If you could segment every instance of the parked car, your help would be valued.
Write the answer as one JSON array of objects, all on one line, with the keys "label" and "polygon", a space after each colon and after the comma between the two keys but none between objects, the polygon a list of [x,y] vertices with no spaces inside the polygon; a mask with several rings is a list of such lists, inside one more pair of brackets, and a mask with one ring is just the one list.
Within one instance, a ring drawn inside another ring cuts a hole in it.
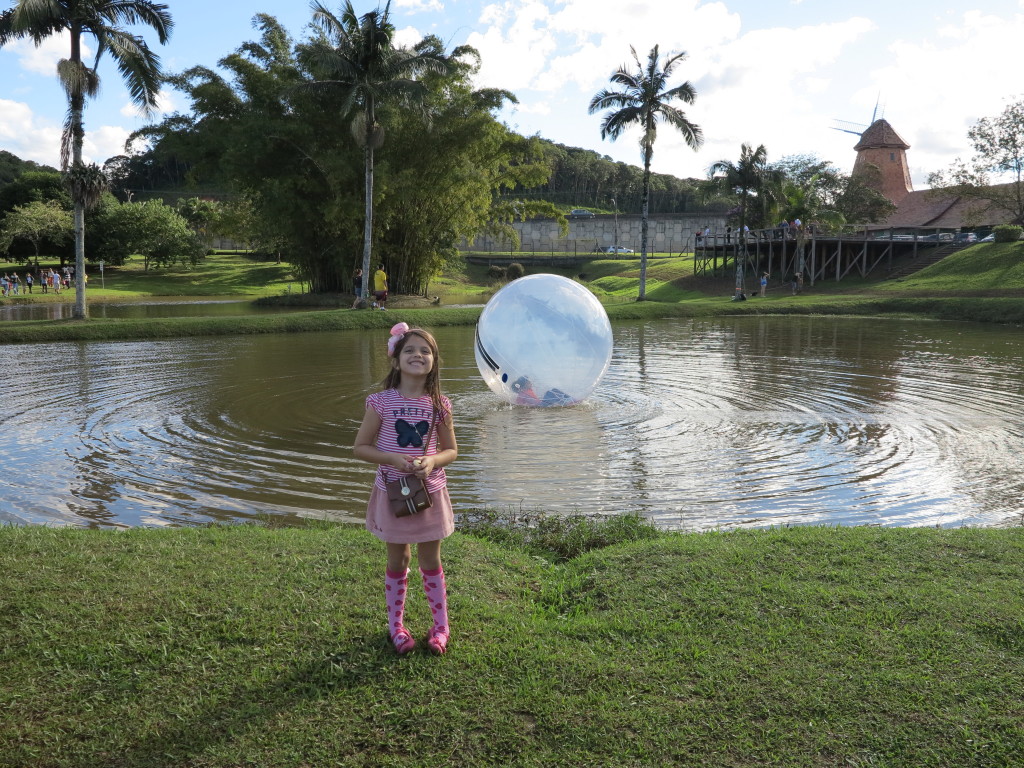
[{"label": "parked car", "polygon": [[988,235],[980,240],[979,242],[994,242],[995,238],[995,236],[994,232]]},{"label": "parked car", "polygon": [[568,216],[571,218],[592,218],[596,216],[593,212],[586,209],[573,209]]},{"label": "parked car", "polygon": [[632,249],[620,246],[610,246],[608,247],[600,248],[598,252],[605,253],[626,253],[631,254],[636,252]]},{"label": "parked car", "polygon": [[955,238],[957,242],[973,243],[977,241],[977,235],[971,231],[966,233],[958,233]]},{"label": "parked car", "polygon": [[935,241],[946,242],[950,242],[954,240],[954,236],[953,233],[933,233],[931,234],[925,235],[919,238],[920,241],[935,242]]}]

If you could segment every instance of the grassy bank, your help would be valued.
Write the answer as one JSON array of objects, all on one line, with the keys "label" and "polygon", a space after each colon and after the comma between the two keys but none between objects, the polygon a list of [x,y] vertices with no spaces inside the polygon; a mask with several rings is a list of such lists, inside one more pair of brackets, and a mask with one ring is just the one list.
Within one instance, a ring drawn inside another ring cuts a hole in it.
[{"label": "grassy bank", "polygon": [[[731,302],[731,281],[695,277],[690,256],[652,259],[648,273],[648,302],[635,303],[640,271],[636,260],[598,259],[582,262],[578,268],[548,270],[581,280],[604,302],[612,320],[763,314],[907,315],[932,318],[1024,324],[1024,244],[980,244],[956,254],[902,281],[855,279],[809,285],[802,295],[793,296],[787,285],[773,285],[766,298],[755,297],[745,302]],[[311,307],[308,312],[274,315],[140,319],[109,319],[0,322],[0,343],[163,338],[215,335],[382,328],[400,320],[427,326],[475,323],[481,307],[445,307],[445,297],[469,297],[481,302],[501,286],[488,281],[485,266],[471,265],[438,281],[442,307],[403,307],[401,297],[386,313],[345,309],[351,297],[284,296],[287,285],[280,280],[288,266],[247,261],[242,256],[213,256],[205,266],[207,277],[188,274],[191,287],[179,295],[196,296],[222,295],[232,285],[237,297],[272,299],[301,307],[322,301],[327,307]],[[142,298],[141,283],[151,278],[154,297],[162,290],[184,290],[166,274],[146,276],[135,271],[131,279],[135,298]],[[89,287],[91,301],[112,298]],[[405,304],[427,304],[426,300],[405,299]],[[208,279],[212,283],[201,290],[197,284]],[[218,272],[217,265],[224,258],[224,272]]]},{"label": "grassy bank", "polygon": [[[425,327],[474,324],[482,307],[446,308],[442,307],[378,312],[343,309],[233,317],[199,317],[132,319],[92,319],[85,323],[72,320],[46,321],[17,321],[0,323],[0,343],[158,339],[240,334],[284,333],[388,328],[398,320]],[[865,316],[892,315],[1024,324],[1024,301],[1018,298],[947,297],[939,298],[848,296],[821,297],[804,295],[787,300],[755,300],[739,303],[720,298],[688,301],[671,304],[652,302],[607,305],[608,316],[613,320],[683,318],[740,315],[773,314],[861,315]]]},{"label": "grassy bank", "polygon": [[[0,528],[0,764],[23,767],[412,766],[1013,766],[1024,761],[1024,615],[1024,529],[980,530],[802,528],[717,534],[659,534],[565,558],[540,558],[520,548],[457,533],[445,548],[454,634],[448,656],[394,658],[382,629],[381,545],[360,529],[313,526],[302,529],[231,528],[111,531]],[[418,586],[411,593],[408,622],[421,638],[430,616]]]}]

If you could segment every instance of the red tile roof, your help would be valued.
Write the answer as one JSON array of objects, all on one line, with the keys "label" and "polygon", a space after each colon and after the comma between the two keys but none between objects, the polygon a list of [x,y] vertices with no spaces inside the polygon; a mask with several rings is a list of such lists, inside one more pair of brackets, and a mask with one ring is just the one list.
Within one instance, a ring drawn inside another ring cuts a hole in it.
[{"label": "red tile roof", "polygon": [[861,135],[860,140],[853,149],[858,150],[873,148],[892,148],[909,149],[910,145],[903,140],[886,120],[880,119],[872,123]]},{"label": "red tile roof", "polygon": [[962,228],[973,228],[979,226],[993,226],[1006,223],[1010,220],[1011,214],[986,201],[961,197],[956,195],[943,195],[940,190],[921,190],[910,192],[899,201],[897,210],[883,222],[871,227],[876,228],[932,227],[949,229]]}]

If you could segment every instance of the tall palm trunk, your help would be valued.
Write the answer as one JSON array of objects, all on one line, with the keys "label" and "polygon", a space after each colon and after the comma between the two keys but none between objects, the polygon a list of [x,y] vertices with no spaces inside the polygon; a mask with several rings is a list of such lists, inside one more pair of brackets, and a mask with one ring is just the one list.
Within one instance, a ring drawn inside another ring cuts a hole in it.
[{"label": "tall palm trunk", "polygon": [[637,301],[646,301],[646,293],[647,256],[648,238],[649,193],[650,187],[650,168],[652,151],[649,145],[645,147],[644,158],[644,169],[641,214],[641,252],[640,283]]},{"label": "tall palm trunk", "polygon": [[362,289],[362,297],[368,300],[372,293],[369,286],[372,278],[371,267],[372,236],[373,230],[373,198],[374,176],[374,143],[375,111],[372,97],[367,97],[364,156],[365,167],[364,202],[364,228],[362,268],[363,272]]},{"label": "tall palm trunk", "polygon": [[[75,254],[75,283],[76,291],[73,317],[83,319],[88,318],[85,283],[85,203],[81,196],[73,193]],[[70,95],[71,128],[72,136],[72,168],[80,168],[83,164],[82,156],[84,136],[84,94],[80,83]],[[71,31],[71,60],[77,68],[81,68],[81,29],[76,24]]]},{"label": "tall palm trunk", "polygon": [[744,189],[741,196],[741,214],[739,230],[742,246],[736,258],[736,277],[734,298],[738,299],[744,290],[744,277],[746,257],[745,215],[747,199],[747,190]]}]

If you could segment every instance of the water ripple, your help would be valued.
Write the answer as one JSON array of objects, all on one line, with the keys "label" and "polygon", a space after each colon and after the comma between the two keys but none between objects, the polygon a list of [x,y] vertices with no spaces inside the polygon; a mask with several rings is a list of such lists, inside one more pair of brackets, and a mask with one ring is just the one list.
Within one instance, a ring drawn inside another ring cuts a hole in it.
[{"label": "water ripple", "polygon": [[[445,386],[455,405],[461,459],[449,469],[452,496],[461,507],[488,506],[605,513],[638,511],[666,527],[691,529],[809,523],[911,525],[997,524],[1024,512],[1024,367],[1019,330],[963,324],[821,318],[747,318],[730,320],[619,324],[609,374],[588,401],[572,409],[531,409],[508,406],[485,391],[472,360],[472,329],[441,329],[438,335],[446,359]],[[0,459],[8,480],[0,505],[0,522],[114,526],[179,525],[270,515],[358,520],[364,507],[374,469],[354,459],[350,447],[368,394],[387,364],[377,336],[337,333],[131,343],[57,344],[7,347]]]}]

